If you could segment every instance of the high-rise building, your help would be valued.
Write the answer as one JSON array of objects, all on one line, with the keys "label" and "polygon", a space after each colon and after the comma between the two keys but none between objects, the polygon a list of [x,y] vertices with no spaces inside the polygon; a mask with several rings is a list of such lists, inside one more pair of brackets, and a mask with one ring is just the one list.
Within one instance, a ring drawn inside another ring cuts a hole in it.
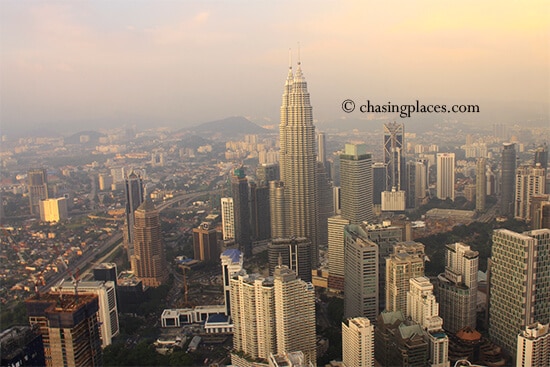
[{"label": "high-rise building", "polygon": [[28,326],[15,326],[5,330],[0,333],[0,365],[8,367],[42,366],[46,365],[42,340],[39,327],[35,323],[32,327]]},{"label": "high-rise building", "polygon": [[230,279],[236,274],[240,272],[243,268],[243,256],[242,252],[236,249],[226,249],[220,256],[221,263],[222,269],[222,277],[224,292],[224,298],[226,310],[226,315],[231,315],[231,307],[230,294],[231,288]]},{"label": "high-rise building", "polygon": [[386,172],[387,168],[385,163],[381,162],[377,162],[372,164],[373,172],[373,205],[381,205],[381,198],[382,192],[386,190]]},{"label": "high-rise building", "polygon": [[[550,228],[550,194],[544,194],[540,195],[533,195],[531,198],[530,214],[531,222],[531,229]],[[546,212],[546,216],[544,215]]]},{"label": "high-rise building", "polygon": [[270,217],[269,194],[269,187],[267,183],[258,185],[254,182],[250,182],[250,204],[251,226],[251,230],[252,238],[256,241],[262,241],[271,238],[271,222]]},{"label": "high-rise building", "polygon": [[216,260],[219,256],[219,252],[217,240],[217,234],[215,229],[210,222],[202,222],[197,228],[193,228],[193,239],[194,259],[204,261],[209,261]]},{"label": "high-rise building", "polygon": [[280,180],[279,164],[260,164],[256,169],[256,176],[260,184],[267,185],[271,181],[276,181]]},{"label": "high-rise building", "polygon": [[345,244],[344,236],[344,227],[350,223],[350,221],[339,216],[334,216],[328,219],[328,260],[329,272],[328,285],[329,289],[340,292],[344,290],[344,242]]},{"label": "high-rise building", "polygon": [[515,181],[516,165],[516,152],[514,143],[504,143],[502,153],[501,176],[500,215],[508,216],[512,215],[514,211]]},{"label": "high-rise building", "polygon": [[535,195],[545,194],[545,169],[540,164],[537,166],[521,166],[516,170],[515,193],[514,218],[527,221],[531,220],[530,214],[531,198]]},{"label": "high-rise building", "polygon": [[426,196],[427,184],[427,169],[423,161],[412,161],[406,163],[406,176],[407,180],[406,195],[406,208],[415,208],[419,207]]},{"label": "high-rise building", "polygon": [[368,318],[362,317],[346,319],[342,324],[342,361],[346,367],[348,366],[365,367],[374,367],[374,327]]},{"label": "high-rise building", "polygon": [[118,276],[117,271],[117,267],[116,263],[102,263],[97,266],[93,268],[93,279],[97,281],[102,281],[106,282],[111,281],[117,283]]},{"label": "high-rise building", "polygon": [[327,173],[324,165],[320,161],[317,164],[317,184],[318,220],[317,229],[318,227],[318,246],[326,247],[328,243],[328,218],[334,215],[333,194],[333,190]]},{"label": "high-rise building", "polygon": [[392,191],[393,187],[397,192],[405,189],[405,160],[404,155],[405,143],[404,139],[405,133],[403,123],[384,123],[384,162],[386,165],[387,170],[386,177],[386,187],[385,191]]},{"label": "high-rise building", "polygon": [[486,158],[478,158],[476,164],[476,211],[481,212],[485,210],[486,199],[487,193],[486,167]]},{"label": "high-rise building", "polygon": [[40,201],[43,200],[48,199],[47,173],[46,169],[34,169],[27,172],[27,181],[29,194],[30,214],[33,215],[40,215]]},{"label": "high-rise building", "polygon": [[403,242],[399,243],[394,246],[394,251],[390,256],[386,258],[386,310],[391,311],[406,311],[407,299],[407,294],[410,286],[409,279],[424,276],[424,244],[412,242]]},{"label": "high-rise building", "polygon": [[233,202],[235,223],[235,241],[246,256],[252,256],[252,248],[250,224],[249,190],[248,183],[243,167],[242,167],[234,170],[234,171],[231,177],[231,182]]},{"label": "high-rise building", "polygon": [[147,199],[134,212],[133,242],[134,246],[134,254],[132,257],[132,270],[136,276],[142,280],[145,286],[158,287],[166,281],[168,276],[164,246],[161,231],[159,212],[155,208],[153,203]]},{"label": "high-rise building", "polygon": [[25,301],[30,325],[38,324],[43,338],[46,367],[63,366],[102,366],[102,355],[100,335],[97,314],[99,308],[97,295],[91,294],[67,294],[62,296],[51,293],[37,295]]},{"label": "high-rise building", "polygon": [[446,250],[445,273],[438,275],[438,297],[441,310],[441,315],[444,321],[443,325],[444,329],[451,333],[455,333],[464,328],[469,327],[475,330],[476,324],[476,314],[477,284],[479,253],[470,249],[470,247],[462,243],[446,244]]},{"label": "high-rise building", "polygon": [[517,334],[536,321],[545,324],[550,323],[550,301],[548,295],[550,291],[550,229],[542,229],[525,232],[521,234],[505,229],[498,229],[493,232],[493,240],[491,260],[489,290],[489,335],[492,340],[512,355],[517,351]]},{"label": "high-rise building", "polygon": [[145,198],[143,183],[141,176],[138,172],[132,170],[128,176],[124,181],[125,195],[126,199],[125,216],[125,224],[123,232],[124,238],[124,245],[127,251],[128,257],[130,261],[134,252],[134,236],[133,232],[134,228],[134,213],[138,207],[142,204]]},{"label": "high-rise building", "polygon": [[229,197],[221,198],[221,204],[222,226],[222,236],[223,240],[230,240],[235,238],[235,223],[233,202],[233,198]]},{"label": "high-rise building", "polygon": [[357,317],[366,317],[374,323],[378,314],[379,302],[379,268],[378,270],[379,259],[378,246],[368,238],[366,231],[359,225],[351,224],[344,227],[344,239],[345,243],[344,258],[344,318]]},{"label": "high-rise building", "polygon": [[275,326],[277,338],[277,351],[280,353],[286,351],[303,351],[306,362],[316,363],[315,292],[313,285],[305,282],[297,277],[295,272],[282,265],[275,268],[274,277],[275,309]]},{"label": "high-rise building", "polygon": [[444,200],[448,198],[454,201],[455,197],[455,190],[454,186],[455,182],[455,153],[437,153],[437,198]]},{"label": "high-rise building", "polygon": [[535,323],[530,325],[526,326],[525,330],[521,331],[518,336],[517,356],[516,367],[545,366],[550,366],[550,335],[549,324],[543,325],[539,323]]},{"label": "high-rise building", "polygon": [[272,277],[277,266],[280,264],[284,265],[295,272],[300,279],[307,282],[311,282],[312,278],[311,259],[311,241],[306,238],[277,238],[271,240],[268,244],[269,273]]},{"label": "high-rise building", "polygon": [[340,155],[340,166],[341,212],[342,218],[347,219],[353,224],[359,224],[365,221],[371,221],[374,219],[373,204],[372,200],[373,192],[372,155],[367,153],[366,148],[366,144],[346,144],[344,153]]},{"label": "high-rise building", "polygon": [[547,172],[548,168],[548,148],[547,143],[544,143],[544,144],[540,146],[535,150],[534,163],[535,167],[538,162]]},{"label": "high-rise building", "polygon": [[285,184],[281,181],[270,181],[269,184],[270,216],[271,222],[271,238],[284,238],[289,237],[289,229],[286,225],[287,215],[287,206],[285,202]]},{"label": "high-rise building", "polygon": [[326,137],[324,132],[318,132],[317,137],[318,148],[317,151],[317,158],[318,162],[320,162],[324,165],[326,162]]},{"label": "high-rise building", "polygon": [[61,220],[68,218],[67,200],[64,196],[60,198],[55,198],[42,200],[39,202],[40,208],[40,213],[41,221],[48,222],[58,222]]},{"label": "high-rise building", "polygon": [[284,227],[289,229],[285,237],[306,237],[312,241],[312,267],[316,269],[318,262],[318,235],[317,231],[318,223],[317,164],[315,138],[315,129],[313,122],[312,109],[307,84],[303,75],[300,62],[294,75],[290,66],[282,98],[280,128],[280,169],[281,179],[284,183],[285,212],[284,221]]},{"label": "high-rise building", "polygon": [[[103,348],[112,344],[112,338],[119,335],[119,322],[115,287],[116,281],[111,281],[107,282],[101,281],[83,281],[78,283],[76,290],[79,294],[94,294],[98,296],[98,310],[97,314],[98,318],[100,337]],[[72,282],[64,281],[51,289],[53,293],[62,294],[75,294],[75,286]]]},{"label": "high-rise building", "polygon": [[433,286],[427,277],[419,277],[410,279],[410,289],[407,295],[407,310],[406,315],[421,326],[425,330],[424,338],[428,345],[429,353],[429,365],[433,367],[450,367],[448,356],[449,339],[442,329],[443,320],[439,315],[439,306],[433,293]]}]

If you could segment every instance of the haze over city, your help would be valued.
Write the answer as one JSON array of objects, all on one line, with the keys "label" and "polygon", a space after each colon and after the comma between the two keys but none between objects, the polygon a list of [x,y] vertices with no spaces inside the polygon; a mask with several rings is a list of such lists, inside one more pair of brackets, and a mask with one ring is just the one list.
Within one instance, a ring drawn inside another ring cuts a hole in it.
[{"label": "haze over city", "polygon": [[[309,82],[316,126],[330,126],[340,119],[400,119],[391,115],[345,114],[340,107],[345,98],[382,104],[391,103],[409,104],[417,100],[427,104],[451,103],[480,105],[480,114],[453,115],[450,119],[487,124],[533,122],[540,125],[548,121],[549,81],[548,4],[544,1],[524,3],[494,1],[449,3],[437,1],[414,2],[359,2],[343,3],[334,1],[278,2],[182,2],[154,1],[66,2],[3,1],[0,5],[1,58],[0,67],[0,121],[3,134],[25,134],[40,128],[66,134],[84,129],[124,126],[179,128],[241,114],[259,125],[278,125],[281,80],[285,77],[290,47],[294,65],[298,58],[298,42],[305,75]],[[413,121],[442,120],[448,116],[417,115]]]}]

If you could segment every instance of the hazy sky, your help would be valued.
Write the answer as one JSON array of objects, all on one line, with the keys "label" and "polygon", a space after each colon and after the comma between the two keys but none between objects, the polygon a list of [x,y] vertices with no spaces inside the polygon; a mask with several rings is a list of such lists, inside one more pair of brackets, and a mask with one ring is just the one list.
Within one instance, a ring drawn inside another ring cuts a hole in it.
[{"label": "hazy sky", "polygon": [[[345,98],[378,103],[442,102],[520,107],[548,120],[549,83],[550,7],[547,1],[325,1],[116,1],[38,1],[0,0],[0,125],[3,131],[49,125],[75,131],[85,128],[147,123],[160,126],[184,126],[235,115],[247,116],[256,122],[267,121],[278,123],[280,100],[288,65],[288,49],[292,47],[293,63],[297,58],[297,43],[301,44],[301,62],[311,95],[315,119],[323,123],[344,117],[363,118],[359,113],[345,115],[340,105]],[[477,116],[490,122],[498,117],[485,114]]]}]

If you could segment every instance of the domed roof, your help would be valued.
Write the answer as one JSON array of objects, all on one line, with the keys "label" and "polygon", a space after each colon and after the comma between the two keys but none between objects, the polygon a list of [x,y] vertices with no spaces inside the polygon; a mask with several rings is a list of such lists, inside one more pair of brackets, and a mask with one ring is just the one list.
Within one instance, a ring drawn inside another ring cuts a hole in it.
[{"label": "domed roof", "polygon": [[481,339],[481,335],[478,331],[468,326],[464,328],[457,332],[457,337],[463,340],[468,341],[477,341]]}]

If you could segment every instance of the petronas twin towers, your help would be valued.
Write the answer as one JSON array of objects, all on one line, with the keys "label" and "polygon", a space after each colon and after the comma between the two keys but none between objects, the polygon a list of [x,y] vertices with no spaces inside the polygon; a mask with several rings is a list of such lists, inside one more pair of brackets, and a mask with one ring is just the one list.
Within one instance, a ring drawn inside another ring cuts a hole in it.
[{"label": "petronas twin towers", "polygon": [[290,65],[282,99],[280,122],[280,174],[284,189],[284,199],[278,210],[283,223],[280,224],[272,237],[308,237],[312,243],[311,255],[312,268],[316,268],[318,260],[318,229],[319,225],[317,185],[316,176],[317,172],[315,134],[315,128],[313,124],[312,109],[305,79],[302,72],[300,61],[294,74]]}]

